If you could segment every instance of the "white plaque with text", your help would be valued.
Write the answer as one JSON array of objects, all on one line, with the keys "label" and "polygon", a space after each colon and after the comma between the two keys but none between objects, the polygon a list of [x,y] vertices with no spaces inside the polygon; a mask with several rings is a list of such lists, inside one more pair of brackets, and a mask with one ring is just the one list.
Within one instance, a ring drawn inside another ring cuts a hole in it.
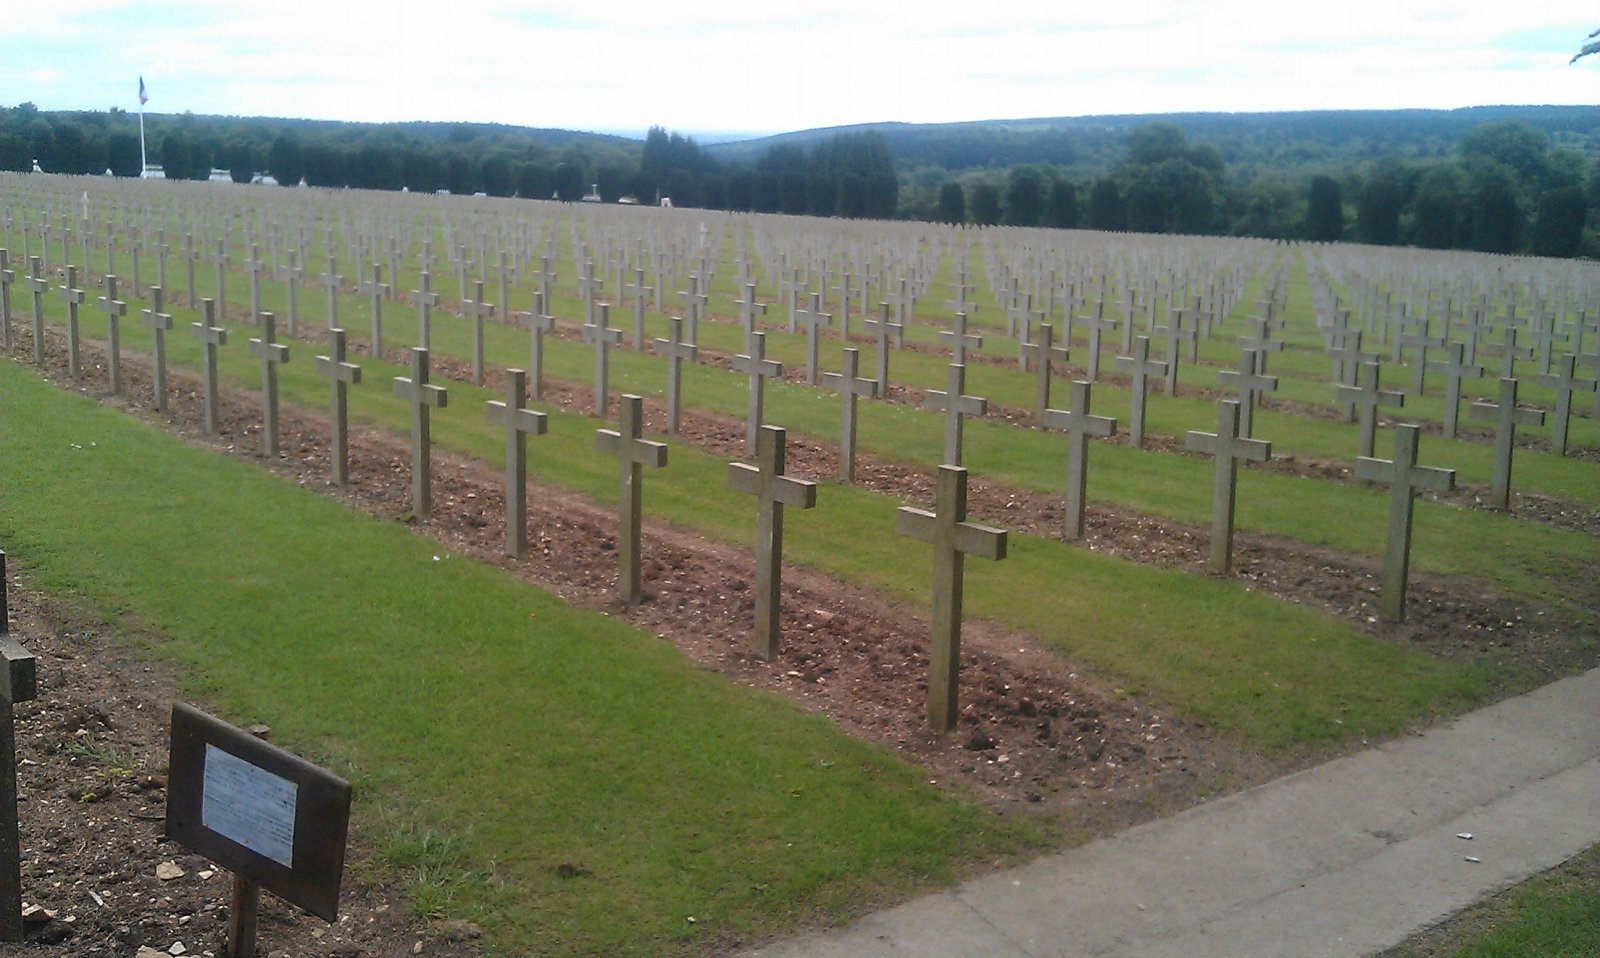
[{"label": "white plaque with text", "polygon": [[201,818],[204,827],[286,867],[292,868],[297,792],[297,784],[258,767],[208,742],[205,750]]}]

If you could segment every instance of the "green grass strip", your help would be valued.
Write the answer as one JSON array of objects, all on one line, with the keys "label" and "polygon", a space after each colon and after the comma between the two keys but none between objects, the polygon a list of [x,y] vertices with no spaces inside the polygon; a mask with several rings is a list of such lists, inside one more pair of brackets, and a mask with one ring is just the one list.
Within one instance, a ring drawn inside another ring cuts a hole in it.
[{"label": "green grass strip", "polygon": [[[494,568],[455,556],[402,526],[376,521],[234,460],[212,455],[48,385],[9,362],[0,362],[0,536],[44,590],[79,594],[168,638],[156,648],[183,665],[184,690],[238,721],[268,721],[286,746],[330,762],[359,786],[361,822],[391,822],[377,834],[379,858],[402,867],[431,905],[480,921],[501,954],[653,955],[691,950],[703,938],[780,934],[802,919],[843,915],[878,897],[949,880],[961,863],[1015,852],[1042,837],[939,792],[885,750],[855,741],[777,697],[734,686],[689,664],[672,646],[600,614],[578,611]],[[562,878],[563,862],[581,871]]]}]

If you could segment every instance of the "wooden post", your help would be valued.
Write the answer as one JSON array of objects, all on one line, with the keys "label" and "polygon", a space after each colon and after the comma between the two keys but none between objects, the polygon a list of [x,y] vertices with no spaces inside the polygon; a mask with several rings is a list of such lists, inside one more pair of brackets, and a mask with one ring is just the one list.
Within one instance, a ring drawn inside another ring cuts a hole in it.
[{"label": "wooden post", "polygon": [[908,507],[898,509],[896,533],[934,545],[932,606],[927,708],[929,727],[940,733],[955,729],[959,703],[959,670],[965,554],[971,553],[997,562],[1006,557],[1007,535],[1006,531],[966,522],[967,470],[947,464],[939,467],[935,512]]},{"label": "wooden post", "polygon": [[260,886],[235,874],[233,878],[233,893],[229,913],[226,952],[229,958],[255,958],[256,952]]}]

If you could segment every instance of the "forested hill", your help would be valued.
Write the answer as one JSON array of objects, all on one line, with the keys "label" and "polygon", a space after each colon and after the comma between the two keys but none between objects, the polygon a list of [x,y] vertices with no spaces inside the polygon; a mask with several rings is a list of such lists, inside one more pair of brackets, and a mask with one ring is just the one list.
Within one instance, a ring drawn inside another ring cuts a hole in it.
[{"label": "forested hill", "polygon": [[1217,147],[1230,166],[1258,167],[1357,162],[1385,156],[1415,160],[1449,155],[1470,129],[1487,122],[1515,120],[1550,134],[1554,141],[1592,150],[1600,146],[1600,106],[1483,106],[1451,110],[1311,111],[1271,113],[1181,113],[1150,115],[1111,115],[976,121],[944,124],[877,123],[800,131],[706,147],[712,158],[731,164],[752,164],[775,144],[808,147],[840,132],[881,132],[899,168],[935,167],[954,171],[1044,162],[1080,175],[1102,172],[1117,164],[1130,131],[1153,122],[1166,122]]}]

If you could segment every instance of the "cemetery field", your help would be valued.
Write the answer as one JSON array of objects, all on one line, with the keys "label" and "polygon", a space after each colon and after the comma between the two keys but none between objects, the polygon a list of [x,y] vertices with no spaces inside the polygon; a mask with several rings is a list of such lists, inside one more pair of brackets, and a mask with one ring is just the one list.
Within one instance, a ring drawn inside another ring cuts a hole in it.
[{"label": "cemetery field", "polygon": [[[717,953],[845,918],[990,865],[1082,840],[1373,743],[1596,664],[1600,629],[1600,404],[1558,373],[1600,349],[1592,284],[1552,267],[1315,247],[1067,233],[982,231],[442,199],[139,185],[138,202],[90,184],[0,178],[0,213],[50,266],[10,256],[10,358],[0,360],[0,540],[30,588],[123,638],[97,645],[170,671],[177,689],[233,722],[271,724],[275,740],[350,776],[357,786],[359,909],[392,892],[419,921],[384,933],[455,936],[441,920],[472,920],[491,954]],[[965,518],[1006,531],[1003,561],[966,561],[953,731],[929,729],[931,546],[904,534],[901,506],[933,508],[940,462],[966,467]],[[762,592],[754,499],[729,481],[759,422],[786,428],[786,475],[814,482],[815,509],[792,502],[784,526],[771,660],[751,645]],[[597,449],[597,428],[618,429],[624,391],[642,396],[642,435],[665,466],[642,471],[641,598],[622,598],[618,459]],[[526,554],[506,556],[508,432],[490,401],[526,430]],[[1471,336],[1483,351],[1456,404],[1415,373]],[[1113,434],[1084,441],[1082,529],[1074,530],[1066,424],[1092,406]],[[1420,437],[1419,465],[1455,470],[1397,498],[1372,470],[1402,458],[1405,437]],[[1525,370],[1514,415],[1489,422],[1497,346]],[[1201,448],[1209,431],[1272,445],[1230,472]],[[427,441],[415,439],[423,406],[399,388],[428,368],[436,392]],[[348,482],[334,482],[333,422],[349,419]],[[1404,518],[1407,595],[1394,605],[1394,541]],[[856,406],[821,376],[846,370],[859,350]],[[1071,347],[1040,370],[1043,322]],[[420,449],[432,454],[427,502],[412,483]],[[1231,434],[1229,400],[1253,411],[1253,431]],[[694,342],[675,382],[661,347]],[[108,222],[73,225],[80,193]],[[931,389],[987,408],[951,415]],[[1256,396],[1225,383],[1272,374]],[[349,349],[340,357],[326,328],[336,315]],[[113,268],[127,313],[111,324]]]}]

